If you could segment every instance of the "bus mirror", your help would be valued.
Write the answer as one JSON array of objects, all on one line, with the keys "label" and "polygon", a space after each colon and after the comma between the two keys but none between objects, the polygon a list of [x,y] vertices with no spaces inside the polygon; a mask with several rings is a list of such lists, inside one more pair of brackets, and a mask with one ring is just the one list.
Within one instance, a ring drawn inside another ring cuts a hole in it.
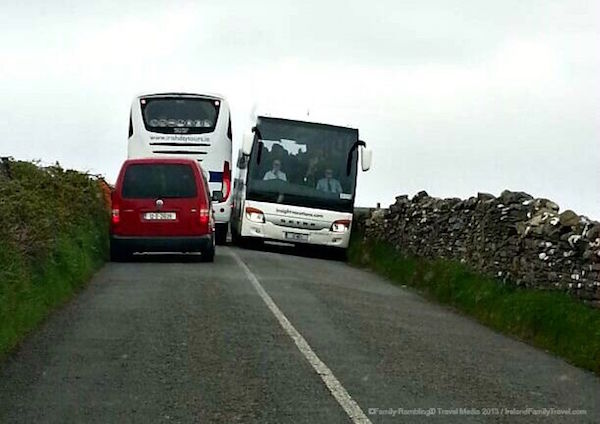
[{"label": "bus mirror", "polygon": [[354,155],[354,153],[356,150],[358,155],[358,150],[360,146],[362,151],[366,145],[365,141],[357,140],[350,148],[348,152],[347,158],[346,173],[349,176],[351,173]]},{"label": "bus mirror", "polygon": [[247,163],[247,157],[243,155],[241,151],[240,152],[238,156],[237,165],[237,167],[240,169],[246,169]]},{"label": "bus mirror", "polygon": [[252,147],[254,140],[254,133],[252,132],[248,132],[243,134],[242,144],[242,148],[241,149],[243,154],[246,155],[250,155],[252,148]]},{"label": "bus mirror", "polygon": [[372,151],[368,149],[363,148],[361,152],[361,165],[362,171],[367,171],[371,168],[372,162]]}]

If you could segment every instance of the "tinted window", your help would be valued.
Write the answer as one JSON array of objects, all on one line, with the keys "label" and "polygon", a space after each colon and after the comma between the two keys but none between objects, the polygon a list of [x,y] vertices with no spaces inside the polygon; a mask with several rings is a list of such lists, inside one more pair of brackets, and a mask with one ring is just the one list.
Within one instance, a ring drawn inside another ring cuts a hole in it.
[{"label": "tinted window", "polygon": [[123,180],[122,197],[127,198],[187,198],[196,196],[197,190],[193,171],[190,166],[181,164],[136,164],[128,166]]},{"label": "tinted window", "polygon": [[149,99],[140,99],[144,124],[148,131],[170,134],[195,134],[213,132],[215,128],[220,106],[220,101],[208,99],[190,98],[147,98]]}]

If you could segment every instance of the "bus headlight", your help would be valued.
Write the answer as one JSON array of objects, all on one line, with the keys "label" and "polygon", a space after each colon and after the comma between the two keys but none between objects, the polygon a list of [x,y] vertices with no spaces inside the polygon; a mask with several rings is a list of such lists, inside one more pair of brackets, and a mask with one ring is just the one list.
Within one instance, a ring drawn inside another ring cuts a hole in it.
[{"label": "bus headlight", "polygon": [[246,207],[245,211],[247,219],[251,221],[251,222],[260,223],[265,223],[265,220],[264,213],[259,209],[251,207]]},{"label": "bus headlight", "polygon": [[343,233],[349,230],[351,221],[349,220],[336,220],[332,225],[330,229],[330,231],[338,233]]}]

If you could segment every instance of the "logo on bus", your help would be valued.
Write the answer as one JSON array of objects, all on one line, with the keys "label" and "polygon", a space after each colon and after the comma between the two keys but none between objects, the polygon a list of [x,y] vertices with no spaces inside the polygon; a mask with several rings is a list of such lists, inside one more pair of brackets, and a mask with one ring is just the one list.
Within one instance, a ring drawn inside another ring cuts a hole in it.
[{"label": "logo on bus", "polygon": [[286,215],[289,214],[303,216],[307,216],[315,218],[322,218],[323,216],[322,214],[306,212],[302,211],[298,211],[287,208],[286,209],[276,208],[276,212],[282,214]]}]

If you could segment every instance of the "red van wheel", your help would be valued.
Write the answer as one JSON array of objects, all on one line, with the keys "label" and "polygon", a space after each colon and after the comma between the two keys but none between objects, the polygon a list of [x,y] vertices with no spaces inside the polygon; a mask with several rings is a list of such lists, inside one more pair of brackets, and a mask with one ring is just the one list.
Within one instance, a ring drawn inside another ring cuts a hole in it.
[{"label": "red van wheel", "polygon": [[110,260],[113,262],[125,262],[131,259],[131,253],[125,250],[121,247],[117,245],[113,242],[111,242],[110,245]]}]

